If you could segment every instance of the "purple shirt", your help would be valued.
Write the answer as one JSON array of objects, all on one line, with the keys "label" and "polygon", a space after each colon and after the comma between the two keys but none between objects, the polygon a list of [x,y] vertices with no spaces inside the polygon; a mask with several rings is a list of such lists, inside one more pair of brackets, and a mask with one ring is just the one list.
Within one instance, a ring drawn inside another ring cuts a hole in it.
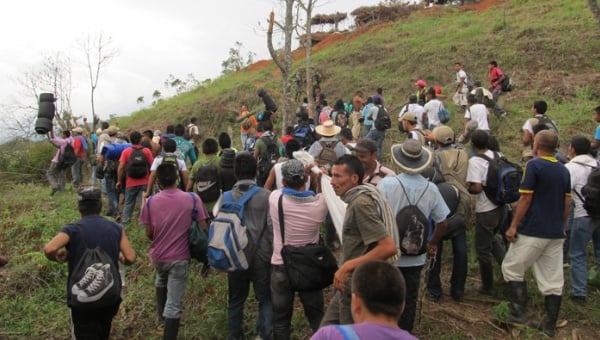
[{"label": "purple shirt", "polygon": [[53,163],[58,163],[59,157],[61,153],[63,153],[67,143],[71,143],[71,145],[73,141],[72,137],[64,138],[64,139],[59,137],[55,137],[50,139],[50,143],[51,142],[55,145],[59,146],[59,148],[54,156],[51,161]]},{"label": "purple shirt", "polygon": [[[178,189],[167,189],[149,198],[141,212],[139,221],[152,227],[153,238],[150,250],[150,254],[151,258],[154,263],[165,263],[182,260],[190,260],[189,245],[189,238],[188,233],[192,220],[193,201],[190,193],[184,192]],[[208,219],[208,214],[201,199],[193,192],[196,199],[197,217],[198,221]]]},{"label": "purple shirt", "polygon": [[[365,323],[353,324],[352,327],[359,339],[398,340],[411,340],[418,339],[408,332],[399,328],[370,322],[363,322]],[[311,338],[311,340],[344,340],[345,338],[336,325],[331,325],[320,328]]]}]

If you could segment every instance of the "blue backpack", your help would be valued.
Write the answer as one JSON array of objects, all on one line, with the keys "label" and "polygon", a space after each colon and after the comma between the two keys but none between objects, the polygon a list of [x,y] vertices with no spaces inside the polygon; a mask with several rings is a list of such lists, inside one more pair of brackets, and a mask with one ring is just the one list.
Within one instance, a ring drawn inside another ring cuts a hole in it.
[{"label": "blue backpack", "polygon": [[486,180],[486,184],[483,189],[487,197],[496,205],[502,205],[515,202],[520,198],[519,189],[523,174],[522,168],[517,164],[512,163],[509,161],[502,155],[494,151],[494,158],[492,159],[484,154],[476,155],[486,160],[489,164]]},{"label": "blue backpack", "polygon": [[237,201],[233,199],[231,190],[223,193],[223,200],[221,204],[219,212],[210,225],[208,236],[208,262],[210,266],[218,270],[230,272],[249,269],[249,262],[245,252],[246,248],[252,240],[247,231],[246,222],[244,218],[244,212],[245,204],[262,188],[258,186],[253,186]]}]

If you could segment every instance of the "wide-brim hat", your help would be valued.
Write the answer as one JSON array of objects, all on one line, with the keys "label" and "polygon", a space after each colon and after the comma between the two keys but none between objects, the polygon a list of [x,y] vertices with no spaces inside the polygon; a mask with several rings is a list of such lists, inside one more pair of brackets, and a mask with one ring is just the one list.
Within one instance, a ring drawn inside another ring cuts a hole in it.
[{"label": "wide-brim hat", "polygon": [[76,133],[81,134],[84,132],[83,128],[79,127],[76,127],[72,129],[72,132]]},{"label": "wide-brim hat", "polygon": [[333,121],[331,120],[326,120],[323,124],[316,127],[315,129],[317,133],[318,134],[325,137],[331,137],[337,135],[341,131],[341,127],[335,125]]},{"label": "wide-brim hat", "polygon": [[413,139],[409,139],[401,144],[394,144],[391,148],[392,158],[395,164],[396,164],[401,168],[402,172],[409,174],[419,174],[432,165],[433,161],[433,153],[429,148],[423,147],[419,141]]}]

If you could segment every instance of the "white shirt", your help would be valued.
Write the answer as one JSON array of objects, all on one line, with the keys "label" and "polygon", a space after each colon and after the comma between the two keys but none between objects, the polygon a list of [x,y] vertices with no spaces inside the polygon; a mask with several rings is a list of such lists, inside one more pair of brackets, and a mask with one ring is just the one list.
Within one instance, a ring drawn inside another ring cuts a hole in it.
[{"label": "white shirt", "polygon": [[422,129],[423,125],[422,124],[422,115],[424,111],[424,110],[423,106],[422,106],[417,103],[412,103],[404,106],[401,110],[398,116],[399,121],[403,114],[407,112],[411,112],[415,113],[417,120],[416,128],[421,129]]},{"label": "white shirt", "polygon": [[478,122],[478,129],[489,131],[488,117],[489,113],[487,107],[482,104],[475,104],[467,108],[464,118]]},{"label": "white shirt", "polygon": [[[155,157],[151,166],[150,171],[156,171],[157,167],[162,164],[163,160],[163,156],[162,156],[158,155],[160,156]],[[182,159],[177,158],[177,162],[179,170],[180,171],[187,171],[187,167],[186,166],[185,161],[181,160]]]},{"label": "white shirt", "polygon": [[[473,183],[479,183],[483,186],[487,185],[486,184],[487,174],[489,165],[488,161],[478,156],[474,156],[469,159],[466,181]],[[495,209],[499,207],[489,200],[484,191],[483,191],[476,195],[476,212],[481,213],[490,211]],[[494,159],[494,154],[492,150],[487,150],[484,154],[490,158]]]},{"label": "white shirt", "polygon": [[443,104],[440,100],[436,99],[432,99],[424,105],[424,113],[427,114],[429,124],[437,126],[442,125],[441,120],[440,122],[438,113],[443,106]]},{"label": "white shirt", "polygon": [[[588,214],[583,206],[583,202],[579,196],[580,194],[582,197],[582,188],[586,183],[589,175],[592,169],[590,166],[598,166],[599,165],[595,159],[589,155],[577,155],[570,162],[565,165],[570,174],[571,182],[571,188],[573,192],[571,197],[575,205],[574,218],[586,217]],[[588,164],[589,166],[582,165],[577,163]]]},{"label": "white shirt", "polygon": [[461,78],[465,78],[464,79],[463,85],[461,91],[462,92],[466,93],[468,91],[467,82],[467,75],[465,71],[461,69],[456,74],[456,84],[457,86],[460,82]]}]

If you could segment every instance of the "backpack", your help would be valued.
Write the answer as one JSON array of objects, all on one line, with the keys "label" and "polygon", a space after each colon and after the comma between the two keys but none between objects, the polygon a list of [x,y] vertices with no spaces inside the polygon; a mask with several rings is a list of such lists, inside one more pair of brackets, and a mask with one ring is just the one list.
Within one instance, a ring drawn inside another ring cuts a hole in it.
[{"label": "backpack", "polygon": [[[553,120],[547,116],[545,115],[541,116],[543,117],[536,117],[531,120],[536,119],[537,119],[537,124],[542,124],[546,126],[550,130],[554,132],[558,135],[558,129]],[[532,129],[533,127],[534,123],[533,125],[532,123]]]},{"label": "backpack", "polygon": [[196,191],[204,203],[215,202],[218,200],[221,193],[220,189],[219,180],[219,170],[217,166],[213,164],[207,164],[199,167],[195,175]]},{"label": "backpack", "polygon": [[396,220],[398,227],[400,242],[400,246],[401,254],[413,256],[424,254],[427,250],[427,242],[429,234],[429,220],[417,206],[417,205],[428,189],[429,181],[422,193],[414,203],[411,202],[400,179],[396,178],[400,184],[406,198],[409,204],[400,209],[396,215]]},{"label": "backpack", "polygon": [[246,142],[244,146],[244,151],[248,151],[252,152],[254,149],[256,138],[253,136],[248,136],[246,140]]},{"label": "backpack", "polygon": [[489,164],[486,180],[486,184],[483,188],[485,194],[489,200],[496,205],[502,205],[515,202],[520,198],[519,189],[523,173],[522,168],[517,164],[510,162],[502,155],[494,151],[494,158],[492,159],[483,154],[476,155],[486,160]]},{"label": "backpack", "polygon": [[248,269],[249,263],[248,259],[244,251],[251,241],[248,235],[244,213],[245,205],[261,188],[258,186],[253,186],[237,201],[233,200],[231,191],[228,191],[223,194],[223,200],[221,204],[219,212],[209,227],[208,240],[208,262],[210,266],[218,270],[231,272],[235,271]]},{"label": "backpack", "polygon": [[467,73],[465,72],[466,75],[465,84],[467,86],[469,93],[474,87],[474,83],[475,83],[471,76]]},{"label": "backpack", "polygon": [[333,142],[329,142],[329,146],[328,143],[324,141],[322,141],[318,142],[322,145],[322,149],[318,156],[319,164],[323,166],[328,164],[329,168],[334,164],[338,157],[334,149],[339,142],[340,141]]},{"label": "backpack", "polygon": [[72,145],[72,142],[68,142],[65,146],[64,151],[60,153],[57,165],[59,169],[65,169],[69,167],[74,164],[77,159],[74,149]]},{"label": "backpack", "polygon": [[294,132],[294,138],[297,139],[300,143],[302,148],[310,147],[316,140],[315,132],[312,129],[309,125],[303,124],[299,124],[295,127]]},{"label": "backpack", "polygon": [[221,188],[223,191],[227,191],[231,190],[236,181],[234,174],[234,161],[236,154],[235,149],[227,148],[222,151],[220,163],[220,172]]},{"label": "backpack", "polygon": [[441,123],[444,124],[448,123],[449,122],[451,118],[451,114],[449,110],[442,105],[444,104],[441,104],[438,113],[438,117]]},{"label": "backpack", "polygon": [[258,165],[258,176],[263,182],[266,181],[271,169],[276,163],[280,155],[277,143],[277,139],[275,137],[271,138],[268,136],[259,138],[263,140],[266,145],[266,150],[259,154]]},{"label": "backpack", "polygon": [[251,119],[250,118],[246,118],[242,121],[241,125],[242,129],[247,130],[248,130],[253,127],[253,123]]},{"label": "backpack", "polygon": [[122,287],[118,267],[107,253],[100,247],[94,248],[87,248],[73,270],[68,283],[68,290],[71,294],[69,305],[80,309],[96,309],[112,305],[120,301]]},{"label": "backpack", "polygon": [[495,106],[495,103],[493,99],[493,94],[486,89],[482,87],[475,89],[475,96],[477,100],[477,102],[484,105],[488,108],[491,108]]},{"label": "backpack", "polygon": [[390,128],[391,128],[391,121],[390,117],[388,113],[383,106],[380,106],[378,112],[377,117],[375,120],[374,125],[376,129],[380,131],[384,131]]},{"label": "backpack", "polygon": [[577,195],[583,202],[583,206],[586,211],[591,218],[596,219],[600,218],[600,162],[598,162],[597,166],[592,166],[582,163],[576,163],[582,165],[592,168],[592,169],[583,188],[581,189],[581,193],[579,193],[575,190],[574,190]]},{"label": "backpack", "polygon": [[149,168],[148,160],[144,152],[144,146],[139,148],[133,148],[128,160],[127,164],[127,168],[126,172],[128,177],[135,178],[143,178],[148,174]]},{"label": "backpack", "polygon": [[178,172],[179,170],[178,159],[176,154],[174,153],[165,153],[161,164],[170,164],[177,168]]},{"label": "backpack", "polygon": [[505,73],[504,75],[504,79],[502,81],[500,85],[501,87],[501,91],[504,92],[511,92],[514,86],[513,85],[511,78]]}]

